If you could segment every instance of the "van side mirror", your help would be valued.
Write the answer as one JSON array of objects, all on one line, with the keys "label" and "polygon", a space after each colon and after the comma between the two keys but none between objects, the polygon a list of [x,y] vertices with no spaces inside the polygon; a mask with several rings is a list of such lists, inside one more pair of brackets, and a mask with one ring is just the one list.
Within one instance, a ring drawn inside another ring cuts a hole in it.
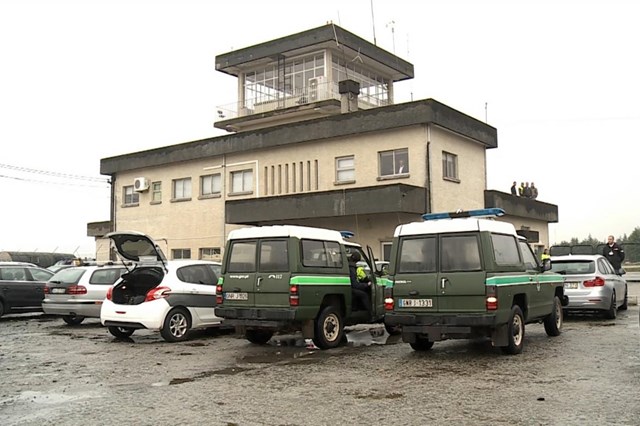
[{"label": "van side mirror", "polygon": [[547,258],[542,261],[541,270],[543,272],[547,271],[551,269],[551,260],[548,258]]}]

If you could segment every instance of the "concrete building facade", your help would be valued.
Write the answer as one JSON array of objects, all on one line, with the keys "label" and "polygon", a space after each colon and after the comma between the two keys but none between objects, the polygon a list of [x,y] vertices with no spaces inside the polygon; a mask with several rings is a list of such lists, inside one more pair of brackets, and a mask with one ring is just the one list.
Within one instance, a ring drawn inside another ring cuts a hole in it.
[{"label": "concrete building facade", "polygon": [[497,148],[497,129],[432,99],[393,104],[393,83],[413,77],[413,65],[332,24],[215,57],[217,70],[238,78],[238,102],[218,108],[218,119],[213,126],[229,131],[228,135],[101,159],[101,173],[112,177],[112,195],[110,221],[88,224],[88,235],[97,237],[97,258],[108,258],[108,245],[101,240],[107,230],[136,230],[151,235],[171,258],[221,259],[227,234],[237,227],[270,224],[294,224],[354,231],[357,242],[371,246],[377,258],[387,259],[395,226],[420,219],[421,213],[496,207],[506,208],[507,214],[503,219],[511,222],[536,244],[548,246],[548,223],[558,221],[557,206],[486,189],[486,150]]}]

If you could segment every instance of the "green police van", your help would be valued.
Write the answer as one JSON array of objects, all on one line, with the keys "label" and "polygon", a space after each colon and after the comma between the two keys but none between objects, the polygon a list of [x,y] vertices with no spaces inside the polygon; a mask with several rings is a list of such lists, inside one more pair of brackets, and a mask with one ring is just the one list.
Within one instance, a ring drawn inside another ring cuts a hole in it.
[{"label": "green police van", "polygon": [[505,353],[516,354],[523,350],[526,323],[542,322],[548,336],[559,336],[562,325],[562,306],[569,303],[564,294],[562,276],[548,271],[551,262],[540,265],[525,239],[518,236],[512,224],[494,219],[505,212],[500,209],[483,209],[474,211],[422,215],[424,221],[400,225],[396,228],[391,253],[391,260],[385,299],[387,326],[401,326],[403,341],[409,343],[414,350],[430,350],[434,343],[446,339],[490,337],[493,345],[501,348]]},{"label": "green police van", "polygon": [[[223,318],[225,324],[233,326],[252,343],[265,344],[275,332],[302,331],[303,337],[312,339],[316,346],[323,349],[338,347],[344,340],[344,326],[384,321],[384,285],[374,263],[371,248],[366,255],[361,246],[347,240],[347,235],[335,230],[289,225],[275,225],[237,229],[229,233],[216,293],[216,316]],[[365,306],[359,306],[352,301],[348,256],[355,251],[359,251],[361,259],[367,263],[371,282],[369,297],[371,316]]]}]

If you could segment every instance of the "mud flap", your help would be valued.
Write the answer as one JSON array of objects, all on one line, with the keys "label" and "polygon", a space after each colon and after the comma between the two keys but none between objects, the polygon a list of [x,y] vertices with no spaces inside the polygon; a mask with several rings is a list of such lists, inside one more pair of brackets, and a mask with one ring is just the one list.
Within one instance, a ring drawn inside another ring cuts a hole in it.
[{"label": "mud flap", "polygon": [[314,320],[308,320],[303,322],[302,329],[302,334],[304,338],[308,339],[312,339],[314,338],[314,334],[315,326]]},{"label": "mud flap", "polygon": [[508,324],[503,324],[498,326],[493,330],[491,335],[492,345],[496,347],[503,347],[509,345],[508,336]]}]

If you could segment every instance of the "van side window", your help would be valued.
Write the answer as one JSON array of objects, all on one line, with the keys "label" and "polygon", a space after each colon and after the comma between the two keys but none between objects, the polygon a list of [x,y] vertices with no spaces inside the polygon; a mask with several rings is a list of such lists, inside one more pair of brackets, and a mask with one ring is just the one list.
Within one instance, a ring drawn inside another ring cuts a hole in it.
[{"label": "van side window", "polygon": [[302,262],[303,266],[312,267],[324,267],[341,268],[343,264],[340,245],[337,242],[301,239],[302,253]]},{"label": "van side window", "polygon": [[440,269],[442,272],[463,271],[473,271],[481,269],[481,263],[478,239],[475,235],[466,235],[461,236],[443,236],[441,240],[441,249],[440,254],[441,258]]},{"label": "van side window", "polygon": [[284,272],[289,270],[288,249],[287,240],[273,240],[269,241],[262,241],[260,247],[260,265],[259,270],[263,272]]},{"label": "van side window", "polygon": [[257,241],[250,241],[248,242],[233,242],[230,249],[229,261],[227,267],[228,272],[256,272],[256,261]]},{"label": "van side window", "polygon": [[511,235],[491,234],[491,238],[493,246],[494,255],[496,264],[501,265],[516,265],[520,264],[520,258],[515,237]]},{"label": "van side window", "polygon": [[400,257],[398,273],[423,273],[436,271],[436,238],[431,237],[423,238],[406,239],[402,240],[400,247]]}]

